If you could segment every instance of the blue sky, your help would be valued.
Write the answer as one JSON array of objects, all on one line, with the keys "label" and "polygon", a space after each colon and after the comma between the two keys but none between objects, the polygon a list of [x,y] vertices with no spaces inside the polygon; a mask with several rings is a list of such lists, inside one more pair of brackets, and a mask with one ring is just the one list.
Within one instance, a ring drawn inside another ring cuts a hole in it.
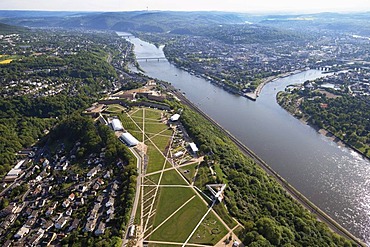
[{"label": "blue sky", "polygon": [[102,11],[116,11],[147,10],[177,10],[185,11],[192,10],[206,10],[227,11],[250,12],[314,12],[337,11],[343,12],[364,11],[370,11],[370,0],[280,0],[0,0],[0,10],[16,9],[21,10],[63,10]]}]

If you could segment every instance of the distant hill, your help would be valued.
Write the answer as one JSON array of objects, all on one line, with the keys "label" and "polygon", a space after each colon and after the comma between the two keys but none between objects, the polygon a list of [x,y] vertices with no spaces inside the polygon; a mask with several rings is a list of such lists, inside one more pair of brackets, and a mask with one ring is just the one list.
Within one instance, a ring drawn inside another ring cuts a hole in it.
[{"label": "distant hill", "polygon": [[238,24],[250,23],[278,28],[302,32],[307,31],[311,32],[314,31],[321,32],[325,31],[336,32],[343,32],[362,35],[370,35],[370,12],[345,14],[341,13],[296,14],[255,15],[243,13],[195,11],[191,12],[161,11],[141,11],[119,12],[62,12],[40,11],[4,11],[0,10],[0,22],[6,23],[12,25],[31,27],[51,27],[74,28],[99,29],[119,31],[171,32],[178,34],[190,34],[189,30],[195,27],[200,27],[213,25]]},{"label": "distant hill", "polygon": [[0,21],[14,25],[19,25],[31,27],[53,27],[76,28],[105,29],[119,31],[136,31],[159,32],[164,32],[171,31],[175,29],[191,27],[195,25],[224,24],[230,24],[243,23],[245,20],[240,14],[223,12],[182,12],[160,11],[109,12],[102,13],[96,12],[55,12],[33,11],[0,11]]},{"label": "distant hill", "polygon": [[10,25],[2,23],[0,23],[0,34],[13,33],[23,32],[27,30],[26,28],[17,26]]}]

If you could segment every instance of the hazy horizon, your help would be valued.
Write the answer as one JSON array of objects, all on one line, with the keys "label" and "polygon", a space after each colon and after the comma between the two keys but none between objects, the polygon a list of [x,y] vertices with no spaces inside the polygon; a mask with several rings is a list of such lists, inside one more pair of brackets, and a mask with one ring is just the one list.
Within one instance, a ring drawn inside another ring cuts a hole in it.
[{"label": "hazy horizon", "polygon": [[148,10],[155,11],[218,11],[233,12],[256,13],[308,13],[331,12],[365,12],[370,10],[370,0],[335,1],[331,0],[327,1],[315,0],[308,1],[304,0],[281,0],[277,1],[271,0],[247,1],[243,0],[236,0],[227,2],[219,0],[194,0],[182,1],[160,0],[131,0],[127,1],[117,0],[94,1],[90,0],[82,0],[78,1],[66,0],[53,1],[52,3],[48,0],[0,0],[0,10],[30,10],[53,11],[80,11],[111,12]]}]

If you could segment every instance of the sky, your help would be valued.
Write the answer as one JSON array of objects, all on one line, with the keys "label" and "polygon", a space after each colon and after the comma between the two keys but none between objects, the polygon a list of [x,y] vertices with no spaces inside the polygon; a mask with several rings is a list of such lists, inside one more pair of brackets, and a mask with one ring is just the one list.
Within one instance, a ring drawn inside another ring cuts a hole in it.
[{"label": "sky", "polygon": [[48,10],[71,11],[120,11],[143,10],[162,10],[185,11],[214,11],[251,12],[296,12],[308,13],[321,12],[359,12],[370,11],[370,0],[0,0],[0,10]]}]

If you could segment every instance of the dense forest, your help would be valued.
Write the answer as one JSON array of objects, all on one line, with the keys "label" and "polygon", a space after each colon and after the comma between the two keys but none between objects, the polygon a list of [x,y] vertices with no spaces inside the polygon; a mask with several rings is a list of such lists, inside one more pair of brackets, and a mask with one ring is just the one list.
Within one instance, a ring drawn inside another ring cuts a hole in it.
[{"label": "dense forest", "polygon": [[248,246],[355,246],[355,244],[332,232],[328,228],[325,224],[317,220],[315,216],[310,213],[288,195],[276,181],[270,177],[257,165],[250,159],[243,155],[233,143],[215,127],[198,114],[183,105],[177,105],[174,107],[184,109],[182,115],[182,121],[189,133],[196,141],[199,146],[201,151],[206,154],[206,159],[211,160],[215,160],[219,164],[224,175],[222,179],[227,182],[228,186],[226,190],[225,203],[231,215],[237,219],[243,224],[244,228],[240,236],[241,240]]}]

